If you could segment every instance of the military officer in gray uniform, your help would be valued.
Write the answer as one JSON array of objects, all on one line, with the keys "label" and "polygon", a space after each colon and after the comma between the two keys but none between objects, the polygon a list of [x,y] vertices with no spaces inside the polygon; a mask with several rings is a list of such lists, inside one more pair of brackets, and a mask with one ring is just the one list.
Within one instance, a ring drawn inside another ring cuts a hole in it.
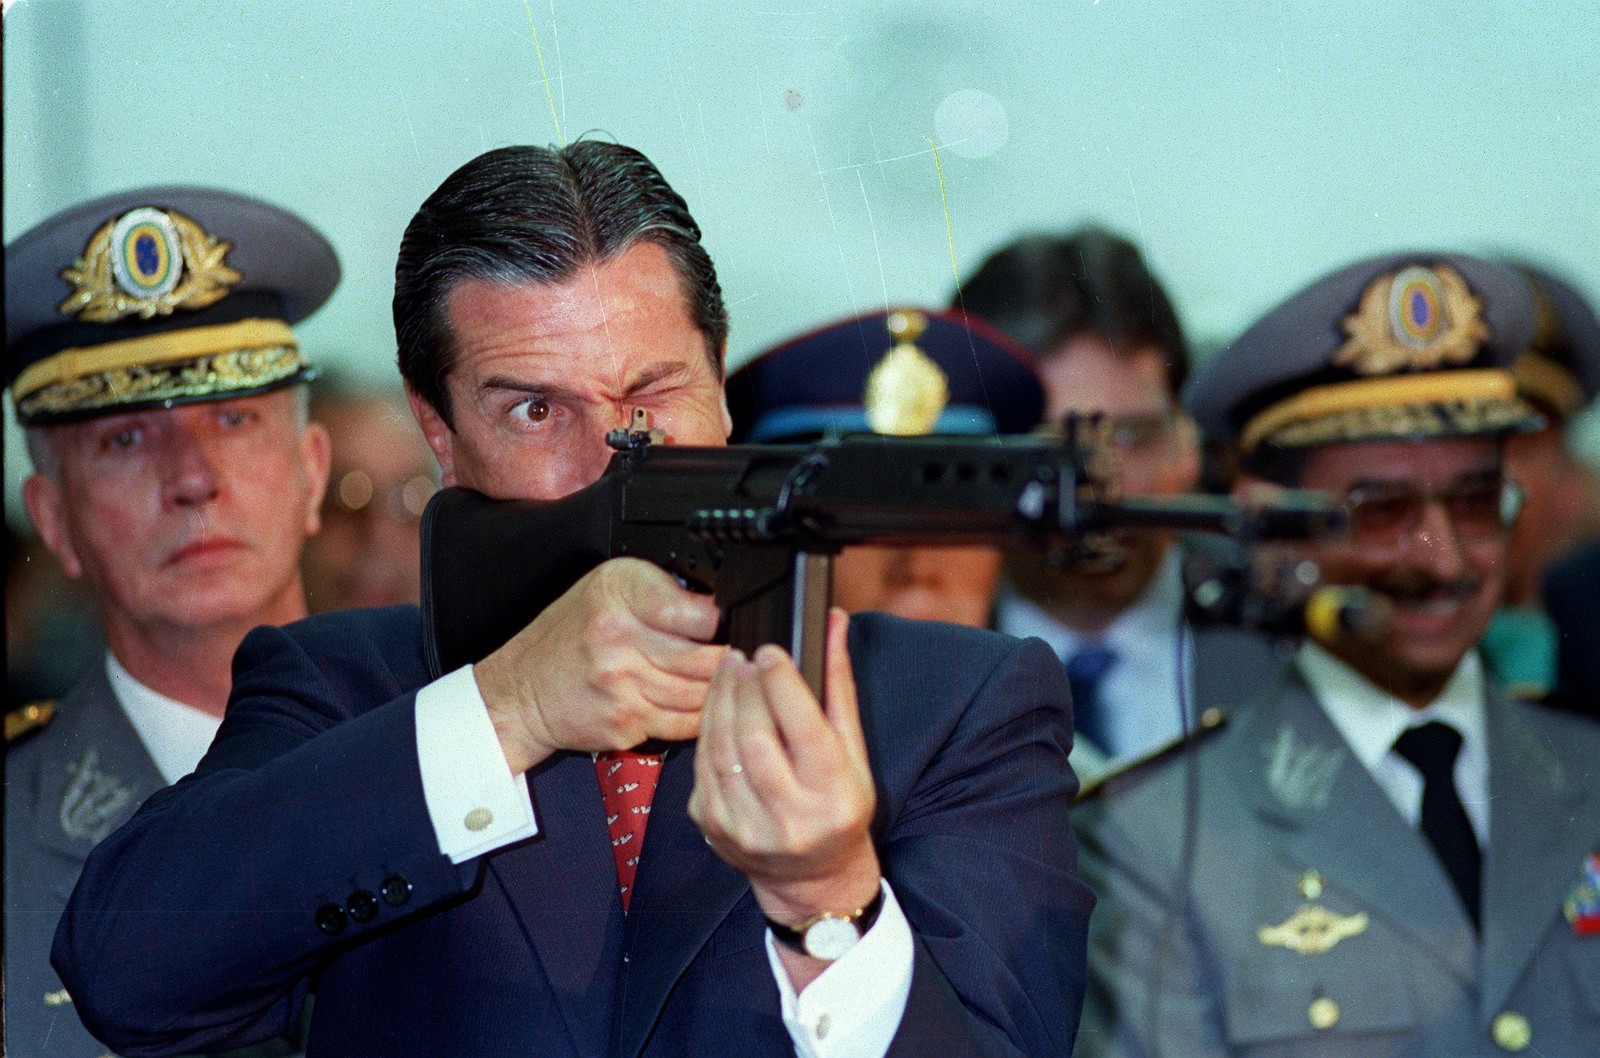
[{"label": "military officer in gray uniform", "polygon": [[1273,483],[1325,489],[1349,500],[1349,536],[1304,546],[1330,581],[1369,589],[1390,612],[1380,631],[1308,641],[1226,726],[1191,749],[1114,777],[1080,808],[1081,870],[1101,896],[1092,924],[1089,997],[1077,1050],[1080,1055],[1479,1056],[1507,1053],[1594,1055],[1600,1033],[1600,727],[1510,699],[1485,674],[1476,646],[1502,592],[1507,532],[1519,495],[1502,468],[1500,435],[1538,423],[1507,370],[1532,335],[1533,302],[1525,282],[1507,268],[1462,256],[1420,253],[1362,262],[1321,280],[1272,311],[1207,367],[1186,395],[1201,426],[1234,444],[1246,473]]},{"label": "military officer in gray uniform", "polygon": [[193,770],[218,727],[230,687],[232,654],[251,627],[294,621],[307,613],[297,564],[305,538],[316,530],[329,464],[328,436],[307,421],[305,385],[312,368],[290,328],[327,300],[339,278],[338,260],[327,240],[297,217],[255,199],[211,190],[168,187],[134,191],[83,204],[48,219],[5,248],[8,382],[36,471],[24,484],[25,509],[44,542],[71,578],[84,578],[96,594],[109,652],[58,704],[29,706],[7,732],[22,735],[7,754],[5,881],[5,1053],[20,1058],[106,1054],[81,1024],[48,959],[54,929],[90,849],[128,818],[147,795]]}]

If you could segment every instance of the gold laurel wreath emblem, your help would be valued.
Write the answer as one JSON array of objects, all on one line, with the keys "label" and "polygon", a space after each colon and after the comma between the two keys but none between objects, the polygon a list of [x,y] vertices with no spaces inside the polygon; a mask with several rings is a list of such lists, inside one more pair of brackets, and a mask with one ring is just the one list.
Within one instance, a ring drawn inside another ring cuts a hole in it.
[{"label": "gold laurel wreath emblem", "polygon": [[179,238],[184,270],[181,280],[172,290],[155,297],[143,298],[130,295],[119,287],[113,274],[111,236],[120,217],[108,221],[91,237],[82,256],[60,274],[76,291],[58,306],[60,313],[94,323],[112,323],[135,315],[147,320],[159,315],[169,315],[177,308],[197,310],[218,302],[243,276],[223,262],[233,243],[210,236],[192,219],[169,209],[168,215]]},{"label": "gold laurel wreath emblem", "polygon": [[1482,318],[1482,303],[1470,291],[1464,278],[1454,269],[1440,265],[1431,270],[1440,282],[1445,326],[1437,339],[1419,348],[1408,345],[1395,335],[1388,308],[1391,285],[1399,273],[1387,273],[1371,283],[1363,293],[1357,312],[1343,321],[1349,339],[1333,356],[1333,365],[1348,367],[1362,376],[1390,375],[1403,370],[1431,370],[1447,364],[1460,365],[1469,362],[1490,333]]}]

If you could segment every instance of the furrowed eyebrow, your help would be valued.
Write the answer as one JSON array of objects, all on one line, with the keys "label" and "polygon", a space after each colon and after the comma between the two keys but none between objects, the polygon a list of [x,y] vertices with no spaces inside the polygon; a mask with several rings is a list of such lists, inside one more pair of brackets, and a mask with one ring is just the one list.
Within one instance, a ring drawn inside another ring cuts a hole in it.
[{"label": "furrowed eyebrow", "polygon": [[[527,381],[505,376],[489,376],[478,385],[481,392],[507,391],[546,399],[576,401],[583,399],[578,392],[562,385]],[[663,361],[644,367],[625,387],[622,394],[625,399],[653,386],[663,383],[677,383],[690,377],[693,371],[689,365],[678,361]]]}]

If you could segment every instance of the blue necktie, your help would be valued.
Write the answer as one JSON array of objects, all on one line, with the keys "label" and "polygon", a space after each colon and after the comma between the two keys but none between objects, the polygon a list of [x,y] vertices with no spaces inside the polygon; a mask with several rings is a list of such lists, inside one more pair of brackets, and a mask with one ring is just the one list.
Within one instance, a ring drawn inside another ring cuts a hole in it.
[{"label": "blue necktie", "polygon": [[1074,710],[1074,726],[1079,735],[1107,753],[1113,753],[1109,740],[1109,722],[1098,692],[1104,678],[1117,659],[1116,652],[1103,646],[1095,645],[1081,649],[1066,662],[1066,669]]}]

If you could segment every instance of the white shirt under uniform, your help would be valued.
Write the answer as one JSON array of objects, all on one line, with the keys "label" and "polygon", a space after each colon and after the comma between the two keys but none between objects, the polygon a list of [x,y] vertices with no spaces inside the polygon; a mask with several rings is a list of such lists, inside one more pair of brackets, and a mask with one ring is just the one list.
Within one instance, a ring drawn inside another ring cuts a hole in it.
[{"label": "white shirt under uniform", "polygon": [[[470,667],[463,667],[418,690],[416,700],[416,731],[425,799],[442,853],[459,863],[537,834],[538,828],[527,784],[513,778]],[[769,962],[779,990],[783,1020],[800,1058],[879,1058],[886,1053],[901,1020],[909,994],[914,950],[911,929],[885,880],[885,901],[876,923],[850,951],[830,965],[797,996],[781,963],[770,930],[766,939]],[[465,825],[469,813],[477,825],[484,817],[487,808],[490,824],[474,832]]]},{"label": "white shirt under uniform", "polygon": [[1395,741],[1404,731],[1438,720],[1462,735],[1462,745],[1455,762],[1453,775],[1458,796],[1481,848],[1489,839],[1488,767],[1485,710],[1485,680],[1482,661],[1476,649],[1465,656],[1438,697],[1421,710],[1414,709],[1372,683],[1317,644],[1308,640],[1300,648],[1295,661],[1317,700],[1351,750],[1406,821],[1414,828],[1420,827],[1423,780],[1417,768],[1393,750]]}]

